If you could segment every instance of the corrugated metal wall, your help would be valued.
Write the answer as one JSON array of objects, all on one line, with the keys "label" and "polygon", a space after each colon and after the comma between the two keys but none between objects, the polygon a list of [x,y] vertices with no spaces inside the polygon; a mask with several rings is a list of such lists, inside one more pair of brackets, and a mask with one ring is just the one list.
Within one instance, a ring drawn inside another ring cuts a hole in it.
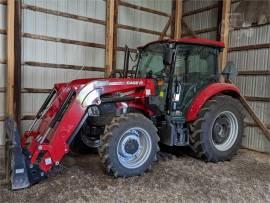
[{"label": "corrugated metal wall", "polygon": [[[22,130],[25,130],[31,121],[32,117],[38,110],[48,93],[48,89],[52,88],[55,83],[67,82],[77,78],[94,77],[103,77],[105,72],[82,70],[74,70],[86,67],[97,67],[104,68],[105,49],[92,47],[86,43],[90,42],[105,45],[105,25],[90,22],[89,18],[97,19],[105,23],[106,13],[106,2],[99,0],[23,0],[22,23],[22,30],[23,34],[22,45],[22,116]],[[53,11],[59,11],[65,14],[61,16],[53,15]],[[76,42],[83,42],[82,45],[73,44],[74,40]],[[40,40],[40,36],[45,36],[44,40]],[[28,88],[34,88],[30,92]],[[59,38],[61,42],[56,42]],[[32,6],[35,6],[34,10]]]},{"label": "corrugated metal wall", "polygon": [[6,18],[6,5],[2,4],[0,4],[0,146],[3,145],[4,145],[4,140],[2,135],[4,134],[3,129],[3,122],[5,110],[5,89],[6,63]]},{"label": "corrugated metal wall", "polygon": [[[249,101],[249,103],[253,108],[261,120],[266,124],[270,125],[270,104],[269,100],[270,96],[270,75],[259,75],[259,71],[270,71],[270,48],[254,47],[246,47],[249,45],[257,45],[270,44],[270,24],[266,24],[264,25],[247,28],[235,29],[230,32],[229,45],[232,50],[236,47],[241,47],[240,51],[235,51],[229,52],[228,59],[229,61],[233,61],[238,69],[239,74],[235,82],[241,88],[242,94],[250,98],[256,98],[252,100],[260,100],[264,99],[266,101]],[[270,144],[258,128],[256,127],[247,126],[245,130],[245,135],[243,143],[245,147],[265,152],[270,152]],[[232,16],[236,16],[235,9],[240,3],[236,3],[232,5]],[[244,71],[253,71],[255,75],[246,75]],[[247,122],[251,124],[255,122],[250,118],[247,118]]]},{"label": "corrugated metal wall", "polygon": [[[216,31],[212,31],[204,33],[209,28],[213,28],[217,26],[218,12],[218,0],[185,0],[183,6],[183,19],[190,28],[200,37],[211,39],[216,39]],[[263,122],[269,125],[270,123],[270,102],[268,101],[270,97],[270,75],[251,76],[245,75],[240,73],[235,82],[241,89],[243,95],[249,97],[249,103]],[[250,49],[230,52],[228,56],[228,60],[233,61],[236,65],[239,71],[251,71],[270,70],[270,48],[257,48],[255,49]],[[270,24],[251,28],[233,30],[230,32],[229,41],[229,48],[237,47],[241,47],[249,45],[264,44],[270,44]],[[258,128],[253,126],[254,122],[251,118],[247,118],[247,122],[249,125],[245,130],[245,136],[243,140],[243,146],[249,148],[270,153],[270,144]],[[232,6],[232,12],[239,5],[239,1],[233,1]],[[241,17],[241,14],[232,13],[232,20],[236,20],[235,18]],[[186,29],[184,28],[182,36],[187,36]],[[262,98],[264,101],[254,101]]]},{"label": "corrugated metal wall", "polygon": [[[159,15],[142,11],[136,9],[130,8],[120,5],[119,4],[118,11],[118,24],[121,24],[155,31],[162,32],[165,26],[169,19],[169,17]],[[158,40],[160,36],[157,34],[152,34],[118,28],[117,33],[117,47],[123,47],[127,45],[131,48],[136,48],[139,46],[144,45],[148,42]],[[139,0],[141,1],[135,0],[126,0],[124,1],[132,4],[144,7],[149,8],[166,13],[171,16],[172,8],[172,0]],[[123,69],[124,55],[124,51],[117,51],[117,58],[116,69]],[[167,34],[170,35],[170,29],[169,27]]]},{"label": "corrugated metal wall", "polygon": [[[190,29],[192,29],[198,37],[204,38],[211,39],[215,40],[217,35],[217,31],[216,33],[217,28],[218,10],[218,1],[216,0],[187,0],[183,2],[183,19]],[[183,31],[182,36],[185,37],[189,36],[190,33],[187,33],[187,31],[183,25]],[[205,9],[204,8],[210,8],[208,9],[203,10]]]},{"label": "corrugated metal wall", "polygon": [[[100,46],[105,44],[105,29],[106,7],[106,1],[98,0],[23,0],[23,9],[22,30],[23,34],[22,47],[22,127],[23,132],[30,123],[33,116],[41,105],[48,93],[48,89],[52,88],[54,83],[69,81],[76,78],[93,77],[103,77],[105,73],[101,72],[71,70],[70,67],[60,68],[64,65],[73,65],[77,68],[81,66],[99,67],[104,68],[105,51],[105,47],[99,48],[88,47],[87,45],[75,45],[66,41],[68,40],[97,43]],[[126,25],[161,32],[168,20],[168,17],[150,13],[119,5],[118,8],[118,24]],[[126,43],[130,48],[135,48],[148,42],[159,39],[159,35],[123,29],[119,28],[117,31],[117,47],[124,47]],[[163,12],[171,15],[171,7],[172,1],[156,0],[143,0],[139,1],[133,0],[124,0],[126,2]],[[124,51],[117,51],[116,67],[121,69],[123,66]],[[86,22],[88,18],[98,19],[99,23]],[[59,16],[51,11],[58,12],[56,11],[64,12],[65,16]],[[76,16],[69,16],[66,14],[71,14]],[[61,67],[56,68],[57,64]],[[170,30],[166,34],[170,34]]]}]

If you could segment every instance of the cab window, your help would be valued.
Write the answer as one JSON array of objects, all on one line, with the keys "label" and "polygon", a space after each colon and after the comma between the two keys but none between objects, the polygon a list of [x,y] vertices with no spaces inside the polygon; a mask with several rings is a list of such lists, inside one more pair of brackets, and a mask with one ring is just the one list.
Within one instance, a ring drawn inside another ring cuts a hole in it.
[{"label": "cab window", "polygon": [[208,79],[216,76],[217,62],[217,57],[218,51],[215,49],[211,47],[194,45],[186,45],[180,44],[182,45],[178,45],[176,55],[175,71],[175,75],[178,76],[184,77],[187,83],[188,82],[192,82],[203,79]]}]

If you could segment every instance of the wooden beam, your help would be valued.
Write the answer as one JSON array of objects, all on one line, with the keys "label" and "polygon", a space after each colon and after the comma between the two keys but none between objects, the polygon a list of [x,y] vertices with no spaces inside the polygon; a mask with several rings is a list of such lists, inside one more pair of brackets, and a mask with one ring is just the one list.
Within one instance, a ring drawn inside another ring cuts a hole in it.
[{"label": "wooden beam", "polygon": [[22,4],[22,8],[34,11],[48,14],[58,16],[69,18],[73,19],[87,22],[92,23],[104,25],[106,24],[104,20],[101,20],[87,17],[73,14],[60,11],[48,9],[36,6],[26,4]]},{"label": "wooden beam", "polygon": [[7,12],[7,67],[6,74],[7,72],[6,85],[6,112],[8,116],[14,117],[14,63],[15,59],[14,40],[14,36],[15,16],[15,0],[10,0],[8,1]]},{"label": "wooden beam", "polygon": [[35,88],[23,88],[21,91],[21,93],[50,93],[51,89],[47,89]]},{"label": "wooden beam", "polygon": [[92,47],[105,49],[105,45],[103,44],[96,43],[83,41],[74,40],[61,38],[49,36],[40,35],[28,33],[23,33],[22,36],[26,38],[28,38],[40,40],[46,41],[57,42],[68,44],[79,45],[81,46]]},{"label": "wooden beam", "polygon": [[269,49],[270,47],[270,43],[266,43],[262,44],[248,45],[245,46],[233,47],[232,47],[228,49],[228,52],[245,51],[249,50],[262,49]]},{"label": "wooden beam", "polygon": [[269,142],[270,140],[270,131],[268,131],[267,127],[258,117],[252,108],[248,103],[245,98],[241,95],[240,96],[240,100],[243,105],[248,112],[255,122],[259,127],[265,136],[268,140]]},{"label": "wooden beam", "polygon": [[6,64],[8,62],[5,60],[1,60],[0,58],[0,64]]},{"label": "wooden beam", "polygon": [[6,30],[4,29],[0,29],[0,34],[6,35]]},{"label": "wooden beam", "polygon": [[[184,20],[185,19],[182,19],[182,23],[183,27],[185,27],[187,31],[188,34],[185,36],[187,36],[191,35],[193,38],[197,38],[197,36],[194,31],[190,28]],[[184,37],[184,35],[181,36]]]},{"label": "wooden beam", "polygon": [[146,12],[159,15],[162,16],[169,17],[171,16],[167,13],[160,11],[144,7],[135,5],[136,4],[132,4],[121,0],[119,1],[119,5],[124,6],[126,7],[135,9]]},{"label": "wooden beam", "polygon": [[0,4],[5,5],[7,5],[7,0],[0,0]]},{"label": "wooden beam", "polygon": [[[229,33],[230,25],[229,21],[231,5],[231,0],[223,0],[222,13],[222,18],[221,33],[221,37],[220,37],[222,42],[224,42],[225,46],[221,55],[221,59],[220,57],[221,63],[220,61],[221,67],[221,71],[223,70],[227,63],[228,47],[229,37]],[[221,82],[224,82],[224,78],[222,76],[220,79]]]},{"label": "wooden beam", "polygon": [[[243,97],[240,93],[239,99],[243,106],[247,111],[252,118],[261,130],[262,132],[268,140],[269,142],[270,140],[270,131],[268,131],[267,127],[260,119],[256,114],[254,110],[252,108],[248,103],[244,96]],[[231,84],[233,83],[229,80],[225,81]]]},{"label": "wooden beam", "polygon": [[175,0],[175,14],[174,19],[175,17],[174,25],[175,23],[174,27],[175,25],[174,32],[174,39],[177,39],[181,37],[182,27],[182,20],[183,4],[183,0]]},{"label": "wooden beam", "polygon": [[34,120],[36,116],[34,115],[25,115],[21,117],[21,120]]},{"label": "wooden beam", "polygon": [[[51,89],[37,88],[22,88],[20,92],[21,93],[50,93]],[[7,88],[3,87],[0,87],[0,93],[5,93],[5,89]]]},{"label": "wooden beam", "polygon": [[240,70],[239,72],[238,70],[238,76],[266,76],[270,75],[270,70],[248,70],[244,71]]},{"label": "wooden beam", "polygon": [[[124,52],[125,51],[125,47],[117,47],[116,49],[117,51],[121,51]],[[137,52],[137,49],[131,48],[129,48],[130,52],[135,53]]]},{"label": "wooden beam", "polygon": [[167,22],[161,34],[159,39],[162,40],[166,34],[171,24],[172,20],[172,18],[170,17]]},{"label": "wooden beam", "polygon": [[105,73],[107,77],[109,77],[112,71],[113,63],[113,54],[114,50],[113,48],[114,38],[115,24],[114,20],[115,20],[114,16],[115,0],[107,0],[106,3],[106,42],[105,61],[105,67],[106,71]]},{"label": "wooden beam", "polygon": [[239,3],[240,2],[244,0],[232,0],[231,4]]},{"label": "wooden beam", "polygon": [[76,65],[59,64],[47,63],[38,62],[30,61],[25,61],[22,65],[34,66],[39,67],[44,67],[51,68],[62,69],[79,70],[90,71],[105,72],[105,68],[99,67],[80,66]]},{"label": "wooden beam", "polygon": [[183,14],[183,18],[184,17],[197,14],[203,12],[208,11],[214,9],[218,7],[218,3],[215,3],[215,4],[205,7],[190,11]]},{"label": "wooden beam", "polygon": [[[217,29],[217,27],[209,27],[211,28],[206,28],[198,30],[192,31],[195,35],[201,34],[209,32],[216,31]],[[182,35],[184,37],[185,37],[193,34],[190,34],[191,30],[190,32]]]},{"label": "wooden beam", "polygon": [[0,87],[0,93],[5,93],[6,92],[6,88],[4,87]]},{"label": "wooden beam", "polygon": [[[120,24],[115,25],[118,27],[116,28],[122,29],[134,31],[141,32],[149,34],[156,35],[160,36],[162,33],[162,32],[151,30],[143,28],[140,28],[132,26]],[[170,37],[167,35],[166,35],[166,36]]]},{"label": "wooden beam", "polygon": [[[256,123],[246,122],[245,121],[245,125],[249,127],[259,127]],[[270,124],[266,124],[267,129],[270,129]]]},{"label": "wooden beam", "polygon": [[244,97],[247,101],[260,102],[270,102],[270,97],[263,97],[249,96],[244,96]]}]

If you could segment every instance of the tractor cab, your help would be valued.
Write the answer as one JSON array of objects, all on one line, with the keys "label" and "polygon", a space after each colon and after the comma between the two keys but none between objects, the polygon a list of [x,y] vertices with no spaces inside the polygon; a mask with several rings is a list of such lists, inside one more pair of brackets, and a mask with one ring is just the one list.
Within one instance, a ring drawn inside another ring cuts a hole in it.
[{"label": "tractor cab", "polygon": [[151,78],[155,80],[157,93],[156,93],[160,98],[160,102],[159,107],[162,112],[172,112],[176,115],[181,116],[186,112],[192,100],[197,92],[205,86],[218,81],[219,77],[218,58],[219,53],[223,47],[222,43],[218,44],[204,43],[195,39],[190,44],[188,40],[183,39],[178,41],[168,40],[160,41],[151,43],[140,49],[140,53],[136,70],[136,78]]},{"label": "tractor cab", "polygon": [[[156,87],[156,92],[155,96],[149,97],[149,107],[155,111],[156,119],[156,124],[159,128],[162,143],[169,145],[185,145],[189,144],[186,123],[186,115],[193,100],[200,91],[211,84],[218,82],[220,74],[218,64],[218,59],[219,53],[224,48],[224,43],[203,39],[181,39],[179,40],[165,40],[153,42],[139,48],[138,62],[135,68],[135,78],[142,78],[153,79]],[[129,64],[125,59],[125,65],[124,72],[128,69],[127,64]],[[171,134],[171,136],[161,136]],[[126,60],[128,54],[126,52]]]}]

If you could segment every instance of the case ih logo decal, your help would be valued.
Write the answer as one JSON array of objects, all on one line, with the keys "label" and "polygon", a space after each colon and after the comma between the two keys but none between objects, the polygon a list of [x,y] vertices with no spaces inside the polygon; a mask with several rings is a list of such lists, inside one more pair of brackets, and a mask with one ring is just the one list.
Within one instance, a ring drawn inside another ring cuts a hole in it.
[{"label": "case ih logo decal", "polygon": [[143,85],[143,81],[127,81],[126,84],[129,85]]}]

